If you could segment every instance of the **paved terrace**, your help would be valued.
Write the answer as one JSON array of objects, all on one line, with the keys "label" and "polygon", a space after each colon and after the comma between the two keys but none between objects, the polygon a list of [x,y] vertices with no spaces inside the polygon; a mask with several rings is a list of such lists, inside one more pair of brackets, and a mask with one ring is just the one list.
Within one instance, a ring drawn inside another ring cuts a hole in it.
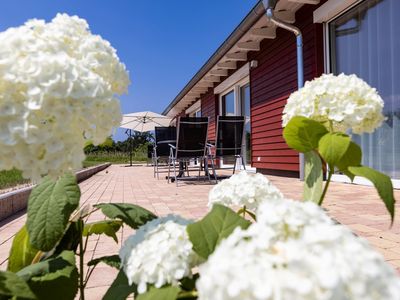
[{"label": "paved terrace", "polygon": [[[208,193],[212,185],[208,183],[186,183],[176,188],[175,184],[167,184],[166,180],[158,180],[153,178],[152,168],[143,166],[125,167],[121,165],[114,165],[80,184],[82,194],[81,203],[121,202],[132,203],[143,206],[161,216],[172,213],[195,219],[199,218],[207,213],[207,201]],[[398,203],[395,223],[391,229],[389,219],[382,202],[373,188],[340,183],[332,183],[324,204],[332,217],[352,228],[354,232],[366,238],[376,249],[382,253],[387,261],[400,271],[400,207]],[[0,268],[5,270],[7,263],[7,258],[13,237],[25,222],[26,215],[22,213],[0,223]],[[116,270],[101,263],[92,276],[87,288],[87,299],[100,299],[117,274]],[[111,238],[104,236],[92,236],[88,244],[88,251],[85,259],[88,261],[94,258],[118,253],[119,247]],[[281,189],[287,197],[300,200],[302,189],[302,183],[296,179],[268,176],[270,180]],[[124,241],[133,231],[125,226],[118,234],[119,241]],[[89,222],[104,219],[99,211],[89,217]],[[400,191],[395,191],[395,197],[400,200]]]}]

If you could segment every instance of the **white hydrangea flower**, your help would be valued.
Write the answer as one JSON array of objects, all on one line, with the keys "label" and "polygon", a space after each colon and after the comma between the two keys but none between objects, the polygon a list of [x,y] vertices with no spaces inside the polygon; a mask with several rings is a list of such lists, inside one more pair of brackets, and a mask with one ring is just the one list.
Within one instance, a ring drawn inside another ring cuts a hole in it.
[{"label": "white hydrangea flower", "polygon": [[102,143],[111,133],[113,127],[118,127],[121,120],[120,104],[115,95],[125,92],[129,83],[129,77],[124,65],[120,62],[115,49],[98,35],[92,35],[86,21],[75,16],[71,17],[65,14],[58,14],[51,22],[46,23],[42,20],[32,20],[19,27],[9,29],[0,33],[0,169],[16,168],[22,170],[25,178],[39,179],[43,175],[57,176],[66,171],[73,171],[79,169],[84,158],[83,148],[87,139],[92,140],[94,144]]},{"label": "white hydrangea flower", "polygon": [[282,199],[283,196],[277,187],[272,184],[266,177],[259,173],[251,174],[244,171],[233,175],[228,179],[223,180],[211,189],[209,196],[208,206],[211,207],[216,203],[228,206],[246,206],[247,209],[256,210],[260,203],[266,200],[271,200]]},{"label": "white hydrangea flower", "polygon": [[125,242],[119,253],[124,271],[130,284],[135,283],[138,287],[138,292],[142,293],[146,292],[148,284],[152,284],[158,288],[166,284],[170,284],[177,285],[179,280],[185,277],[192,275],[191,268],[197,260],[197,257],[192,249],[192,244],[189,239],[185,226],[191,222],[176,215],[169,215],[166,217],[155,219],[142,226],[130,237]]},{"label": "white hydrangea flower", "polygon": [[[390,266],[386,264],[382,256],[375,251],[363,240],[355,236],[344,226],[333,224],[324,220],[312,222],[300,221],[304,225],[297,235],[282,234],[282,230],[274,225],[270,226],[265,222],[252,224],[247,230],[237,228],[227,239],[223,240],[207,261],[199,267],[200,278],[196,282],[200,300],[354,300],[395,300],[400,299],[400,280]],[[308,212],[310,208],[298,208],[303,211],[298,214],[302,220],[306,214],[317,215],[321,212]]]},{"label": "white hydrangea flower", "polygon": [[309,226],[318,226],[321,224],[333,224],[332,219],[323,211],[321,207],[310,201],[305,202],[295,201],[288,199],[282,199],[275,201],[268,201],[261,203],[257,211],[257,222],[262,224],[272,229],[280,238],[297,237],[301,235],[303,231],[303,229]]},{"label": "white hydrangea flower", "polygon": [[330,74],[323,74],[322,76],[311,81],[307,81],[304,87],[297,91],[291,94],[284,109],[282,118],[283,122],[283,126],[286,126],[290,119],[295,116],[303,116],[327,124],[330,120],[333,124],[334,130],[343,131],[350,129],[357,134],[365,133],[370,133],[380,126],[385,119],[382,113],[384,102],[377,92],[375,88],[370,87],[366,82],[354,75],[349,75],[341,74],[337,76]]}]

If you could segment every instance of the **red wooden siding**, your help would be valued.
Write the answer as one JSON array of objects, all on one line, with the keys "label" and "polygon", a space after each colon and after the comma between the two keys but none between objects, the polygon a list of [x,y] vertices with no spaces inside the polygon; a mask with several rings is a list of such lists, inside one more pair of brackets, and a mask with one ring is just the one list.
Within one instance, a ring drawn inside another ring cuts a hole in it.
[{"label": "red wooden siding", "polygon": [[[296,43],[294,34],[278,28],[277,33],[277,38],[272,40],[265,40],[261,43],[259,52],[250,52],[247,59],[258,61],[258,67],[250,70],[251,108],[252,150],[252,164],[260,171],[268,173],[275,173],[279,171],[295,173],[299,171],[299,162],[298,153],[288,148],[282,136],[281,116],[289,94],[297,89],[297,68]],[[296,13],[296,24],[301,30],[303,34],[304,68],[305,80],[309,80],[321,74],[323,70],[322,31],[321,25],[313,23],[312,13],[317,7],[306,5]]]},{"label": "red wooden siding", "polygon": [[201,96],[201,110],[202,116],[207,117],[208,115],[209,119],[209,124],[208,139],[211,140],[215,139],[216,131],[216,118],[218,111],[218,96],[213,94],[213,89],[210,89],[209,91]]}]

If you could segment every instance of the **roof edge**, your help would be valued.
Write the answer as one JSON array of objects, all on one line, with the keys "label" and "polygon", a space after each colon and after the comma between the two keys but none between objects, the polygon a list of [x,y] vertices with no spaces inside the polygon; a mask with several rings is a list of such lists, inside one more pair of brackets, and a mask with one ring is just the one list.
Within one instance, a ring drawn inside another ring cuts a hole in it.
[{"label": "roof edge", "polygon": [[233,31],[218,48],[205,63],[186,85],[178,94],[162,113],[164,115],[168,114],[171,109],[203,78],[214,66],[244,35],[259,19],[265,12],[265,10],[261,0],[260,0]]}]

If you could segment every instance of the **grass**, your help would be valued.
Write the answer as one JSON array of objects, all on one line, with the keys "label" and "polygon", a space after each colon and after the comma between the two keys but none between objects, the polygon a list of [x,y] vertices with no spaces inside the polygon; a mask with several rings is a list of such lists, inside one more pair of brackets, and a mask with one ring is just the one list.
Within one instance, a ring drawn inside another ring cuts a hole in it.
[{"label": "grass", "polygon": [[[121,152],[109,152],[103,151],[105,152],[101,152],[91,153],[87,154],[86,161],[92,163],[96,162],[100,163],[104,162],[108,162],[116,164],[128,164],[130,161],[129,153]],[[132,158],[133,162],[138,163],[142,163],[147,161],[147,153],[145,153],[137,151],[138,152],[134,152]]]},{"label": "grass", "polygon": [[19,184],[29,183],[29,180],[23,178],[22,176],[22,172],[18,170],[14,169],[11,170],[1,171],[0,172],[0,189],[3,189],[15,186]]},{"label": "grass", "polygon": [[83,164],[83,168],[87,168],[102,164],[104,162],[98,161],[93,161],[85,159],[87,160],[83,161],[82,166]]}]

